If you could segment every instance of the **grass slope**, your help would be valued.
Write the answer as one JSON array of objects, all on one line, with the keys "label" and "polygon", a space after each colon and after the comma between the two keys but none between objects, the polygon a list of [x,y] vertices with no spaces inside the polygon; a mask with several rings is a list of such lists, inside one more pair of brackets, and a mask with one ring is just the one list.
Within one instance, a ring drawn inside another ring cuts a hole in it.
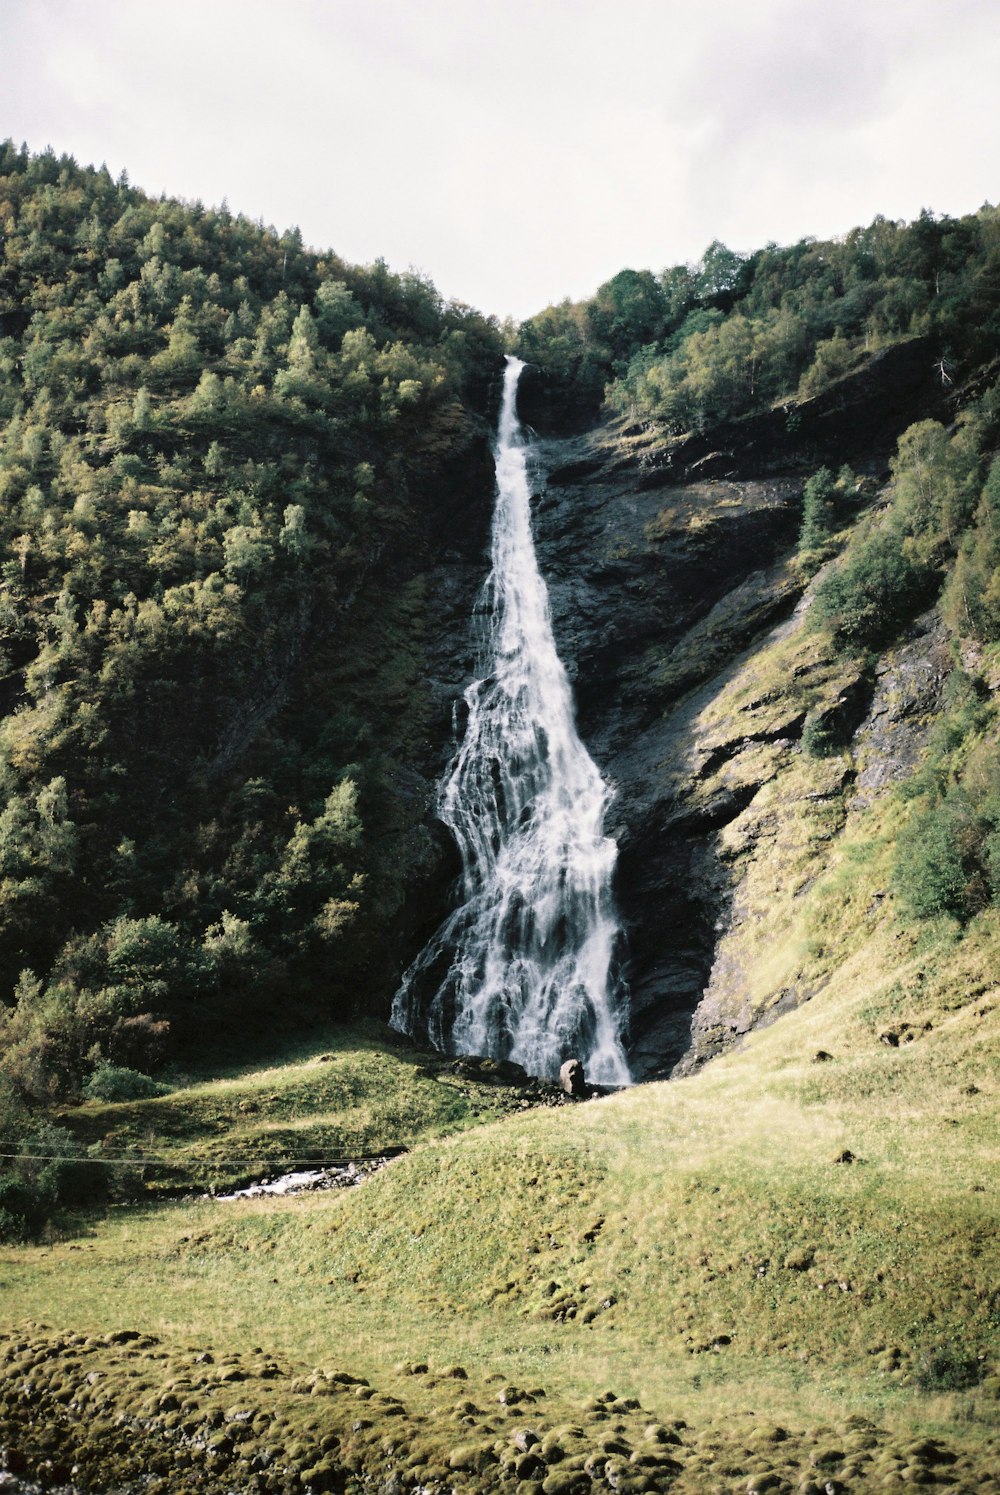
[{"label": "grass slope", "polygon": [[[193,1346],[287,1367],[267,1397],[288,1424],[277,1441],[299,1451],[256,1487],[279,1490],[322,1460],[324,1436],[364,1473],[488,1489],[518,1483],[509,1436],[514,1425],[556,1438],[563,1455],[534,1469],[545,1495],[605,1476],[624,1457],[618,1488],[807,1489],[819,1469],[846,1488],[943,1481],[952,1489],[986,1489],[1000,1458],[994,1362],[998,1316],[996,1068],[997,989],[991,985],[960,1005],[951,1000],[968,947],[895,959],[888,920],[842,969],[834,988],[689,1080],[637,1089],[596,1103],[520,1114],[454,1138],[426,1140],[354,1192],[289,1200],[171,1203],[122,1212],[46,1249],[4,1250],[1,1269],[11,1332],[26,1320],[57,1325],[64,1349],[41,1363],[57,1369],[49,1410],[78,1400],[65,1336],[129,1331],[157,1336],[138,1367],[115,1344],[95,1346],[114,1410],[145,1421],[162,1441],[164,1387],[177,1382],[209,1420],[228,1383],[192,1369]],[[369,1380],[382,1398],[400,1397],[417,1421],[387,1453],[394,1413],[345,1421],[339,1392],[313,1430],[311,1366]],[[902,1005],[920,1037],[895,1049],[879,1042],[872,1013],[898,1012]],[[197,1088],[216,1102],[283,1082],[255,1074]],[[36,1327],[9,1340],[23,1360],[51,1350],[52,1338]],[[548,1394],[534,1400],[497,1404],[497,1385]],[[163,1458],[199,1441],[176,1423]],[[625,1431],[608,1433],[614,1406],[595,1397],[613,1387]],[[290,1068],[284,1083],[300,1098],[308,1063]],[[471,1383],[466,1397],[443,1372],[459,1362]],[[681,1444],[646,1439],[651,1419]],[[417,1360],[438,1373],[410,1377],[399,1367]],[[329,1461],[333,1484],[350,1473],[342,1458]],[[423,1451],[406,1478],[401,1448]],[[624,1456],[602,1448],[608,1436],[627,1445]],[[29,1449],[23,1405],[15,1424]],[[217,1474],[241,1456],[234,1442]],[[75,1459],[90,1445],[77,1428]],[[869,1448],[841,1446],[852,1432]]]},{"label": "grass slope", "polygon": [[419,1051],[381,1025],[371,1021],[349,1027],[328,1025],[297,1039],[282,1038],[280,1052],[262,1064],[260,1058],[236,1060],[232,1051],[202,1060],[197,1070],[178,1077],[168,1094],[138,1101],[104,1104],[93,1102],[61,1113],[58,1119],[103,1158],[156,1159],[136,1165],[148,1192],[218,1191],[304,1164],[329,1164],[408,1148],[417,1137],[438,1137],[532,1104],[523,1094],[481,1079],[435,1054]]}]

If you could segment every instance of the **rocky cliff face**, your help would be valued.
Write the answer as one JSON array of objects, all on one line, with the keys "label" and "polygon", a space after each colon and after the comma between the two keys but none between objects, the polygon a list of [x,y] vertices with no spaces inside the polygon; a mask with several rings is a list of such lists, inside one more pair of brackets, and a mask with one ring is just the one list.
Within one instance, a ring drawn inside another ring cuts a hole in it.
[{"label": "rocky cliff face", "polygon": [[[607,421],[582,434],[541,436],[538,446],[536,540],[550,592],[557,641],[574,681],[581,734],[617,791],[608,826],[620,847],[618,897],[629,940],[632,1005],[631,1058],[637,1079],[685,1071],[810,993],[797,984],[794,959],[763,977],[768,942],[781,942],[796,899],[820,872],[846,819],[913,762],[947,667],[932,617],[871,678],[823,656],[821,639],[806,628],[809,594],[793,560],[804,480],[822,464],[854,467],[881,478],[899,433],[914,420],[947,412],[929,348],[917,340],[884,354],[813,401],[680,441],[667,441],[653,429]],[[811,711],[855,750],[818,760],[801,750],[803,726]]]},{"label": "rocky cliff face", "polygon": [[436,787],[453,747],[453,711],[473,673],[477,649],[471,619],[486,574],[494,479],[489,427],[454,404],[441,411],[411,456],[397,507],[376,564],[361,581],[344,634],[355,646],[345,650],[342,640],[316,668],[335,684],[334,703],[354,710],[368,735],[363,747],[378,764],[374,782],[362,809],[367,831],[377,844],[382,886],[375,890],[379,911],[371,925],[363,968],[364,979],[358,1005],[370,1012],[373,1001],[386,1016],[400,973],[443,918],[458,856],[434,813]]},{"label": "rocky cliff face", "polygon": [[[535,532],[560,652],[573,680],[581,735],[616,792],[608,827],[620,845],[617,897],[628,935],[632,1071],[641,1079],[686,1072],[813,993],[796,953],[795,921],[803,895],[829,864],[832,847],[850,820],[915,762],[948,669],[947,653],[933,614],[871,674],[825,656],[821,636],[807,628],[810,591],[795,558],[803,482],[821,465],[851,465],[882,479],[899,434],[915,419],[949,416],[947,397],[935,380],[932,350],[917,340],[879,355],[814,400],[680,440],[616,419],[560,435],[539,377],[525,371],[525,410],[547,422],[535,449]],[[396,769],[395,788],[407,822],[425,822],[424,850],[411,852],[412,890],[399,920],[388,963],[397,973],[440,923],[456,868],[455,853],[433,815],[434,787],[453,746],[453,710],[475,665],[472,605],[486,574],[491,486],[484,433],[471,434],[447,517],[429,499],[415,543],[428,595],[422,644],[424,732]],[[801,746],[809,713],[851,750],[814,759]]]}]

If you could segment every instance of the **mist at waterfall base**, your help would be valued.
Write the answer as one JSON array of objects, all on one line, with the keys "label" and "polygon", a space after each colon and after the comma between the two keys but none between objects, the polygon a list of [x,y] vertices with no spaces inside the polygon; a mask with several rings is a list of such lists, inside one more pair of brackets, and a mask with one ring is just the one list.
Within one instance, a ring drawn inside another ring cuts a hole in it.
[{"label": "mist at waterfall base", "polygon": [[516,415],[516,389],[523,363],[508,356],[495,453],[497,489],[492,534],[492,569],[482,593],[479,615],[487,625],[481,676],[466,689],[467,730],[440,788],[438,814],[456,840],[462,859],[460,902],[405,974],[389,1019],[393,1026],[446,1052],[513,1060],[533,1075],[554,1075],[569,1056],[582,1059],[588,1079],[605,1086],[630,1083],[622,1039],[627,1005],[615,958],[622,937],[611,894],[617,847],[602,828],[610,791],[577,735],[569,681],[554,644],[545,584],[538,567],[531,530],[528,448]]}]

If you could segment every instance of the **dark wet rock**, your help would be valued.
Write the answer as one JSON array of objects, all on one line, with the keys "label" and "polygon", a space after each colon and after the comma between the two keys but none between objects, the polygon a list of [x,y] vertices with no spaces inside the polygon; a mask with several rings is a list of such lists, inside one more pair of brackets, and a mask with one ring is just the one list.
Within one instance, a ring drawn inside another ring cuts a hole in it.
[{"label": "dark wet rock", "polygon": [[450,1062],[448,1066],[452,1072],[464,1078],[471,1079],[490,1084],[525,1087],[529,1082],[530,1078],[522,1066],[510,1060],[498,1060],[487,1056],[463,1055]]},{"label": "dark wet rock", "polygon": [[669,703],[715,675],[765,626],[793,606],[799,591],[778,564],[798,525],[798,479],[762,481],[743,485],[702,482],[680,488],[663,481],[649,485],[641,453],[623,452],[606,433],[540,449],[550,474],[537,499],[536,532],[540,561],[548,582],[557,642],[574,684],[581,735],[616,791],[607,826],[619,843],[618,897],[628,936],[627,978],[630,992],[630,1063],[638,1079],[666,1073],[688,1046],[691,1014],[700,998],[712,960],[718,887],[709,841],[713,830],[737,814],[750,790],[738,787],[720,792],[712,801],[685,805],[684,788],[663,766],[682,762],[689,749],[698,691],[671,713]]},{"label": "dark wet rock", "polygon": [[528,363],[522,372],[518,389],[519,414],[523,424],[536,432],[563,436],[589,429],[598,418],[602,395],[602,382],[597,380],[587,387],[581,387],[578,382],[562,378],[539,365]]},{"label": "dark wet rock", "polygon": [[[729,933],[753,916],[740,893],[741,867],[781,829],[782,806],[756,814],[762,791],[798,755],[809,712],[790,696],[786,711],[765,700],[706,730],[700,717],[760,641],[802,624],[805,577],[790,561],[795,551],[804,481],[823,463],[884,476],[898,435],[916,419],[947,414],[947,396],[933,376],[934,350],[925,339],[886,350],[815,398],[676,441],[654,427],[604,420],[541,370],[525,370],[519,393],[521,419],[546,433],[535,448],[533,519],[540,566],[547,582],[557,645],[573,684],[581,736],[615,792],[606,822],[619,847],[616,893],[627,939],[624,974],[630,992],[629,1060],[638,1080],[686,1072],[813,995],[791,983],[760,1009],[749,995]],[[401,968],[440,923],[457,869],[455,853],[433,818],[433,781],[448,759],[452,709],[473,671],[471,600],[484,577],[489,514],[481,499],[482,465],[474,482],[462,479],[453,551],[433,561],[434,615],[426,646],[434,725],[417,759],[399,772],[396,792],[425,813],[426,854],[399,927],[395,956]],[[809,729],[833,749],[850,742],[855,763],[831,757],[813,796],[833,802],[851,790],[858,807],[909,770],[917,758],[950,661],[937,625],[929,617],[869,675],[852,666],[824,685]]]},{"label": "dark wet rock", "polygon": [[442,413],[443,431],[427,433],[426,450],[416,449],[408,483],[410,500],[399,528],[379,558],[380,583],[403,589],[416,583],[426,599],[419,638],[411,641],[420,649],[422,695],[406,709],[416,709],[423,730],[410,736],[402,753],[386,767],[385,793],[391,797],[393,816],[403,829],[399,853],[409,869],[404,902],[384,931],[385,939],[372,949],[373,979],[383,988],[385,1016],[399,975],[440,922],[458,866],[456,850],[435,816],[436,786],[452,751],[455,708],[475,670],[476,638],[470,621],[486,574],[494,485],[490,428],[455,407]]},{"label": "dark wet rock", "polygon": [[859,671],[847,680],[843,689],[830,701],[816,708],[808,717],[812,731],[827,751],[834,751],[848,744],[865,718],[872,699],[872,686],[864,672]]}]

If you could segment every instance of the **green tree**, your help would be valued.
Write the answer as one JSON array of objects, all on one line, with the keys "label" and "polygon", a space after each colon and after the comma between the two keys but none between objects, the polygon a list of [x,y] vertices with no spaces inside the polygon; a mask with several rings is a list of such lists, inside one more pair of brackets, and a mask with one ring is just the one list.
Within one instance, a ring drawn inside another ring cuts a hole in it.
[{"label": "green tree", "polygon": [[662,334],[666,310],[662,288],[650,272],[625,269],[599,287],[595,295],[586,305],[587,335],[607,350],[607,355],[614,361],[626,359],[636,346],[655,341]]},{"label": "green tree", "polygon": [[922,542],[921,549],[929,555],[941,541],[952,547],[970,519],[976,502],[979,459],[971,434],[960,429],[953,437],[938,421],[926,420],[909,427],[899,439],[897,453],[892,462],[895,491],[894,507],[911,535]]},{"label": "green tree", "polygon": [[836,487],[833,475],[828,468],[823,467],[808,480],[803,491],[802,522],[799,537],[799,549],[803,551],[819,549],[831,535],[834,523]]},{"label": "green tree", "polygon": [[815,619],[830,629],[834,646],[840,650],[857,652],[883,646],[895,636],[902,625],[930,597],[934,574],[908,557],[904,550],[902,533],[896,527],[888,527],[875,532],[854,548],[818,587],[813,605]]},{"label": "green tree", "polygon": [[333,350],[339,348],[345,333],[364,324],[364,314],[361,306],[346,284],[338,280],[324,280],[318,288],[315,301],[317,330],[324,343]]}]

